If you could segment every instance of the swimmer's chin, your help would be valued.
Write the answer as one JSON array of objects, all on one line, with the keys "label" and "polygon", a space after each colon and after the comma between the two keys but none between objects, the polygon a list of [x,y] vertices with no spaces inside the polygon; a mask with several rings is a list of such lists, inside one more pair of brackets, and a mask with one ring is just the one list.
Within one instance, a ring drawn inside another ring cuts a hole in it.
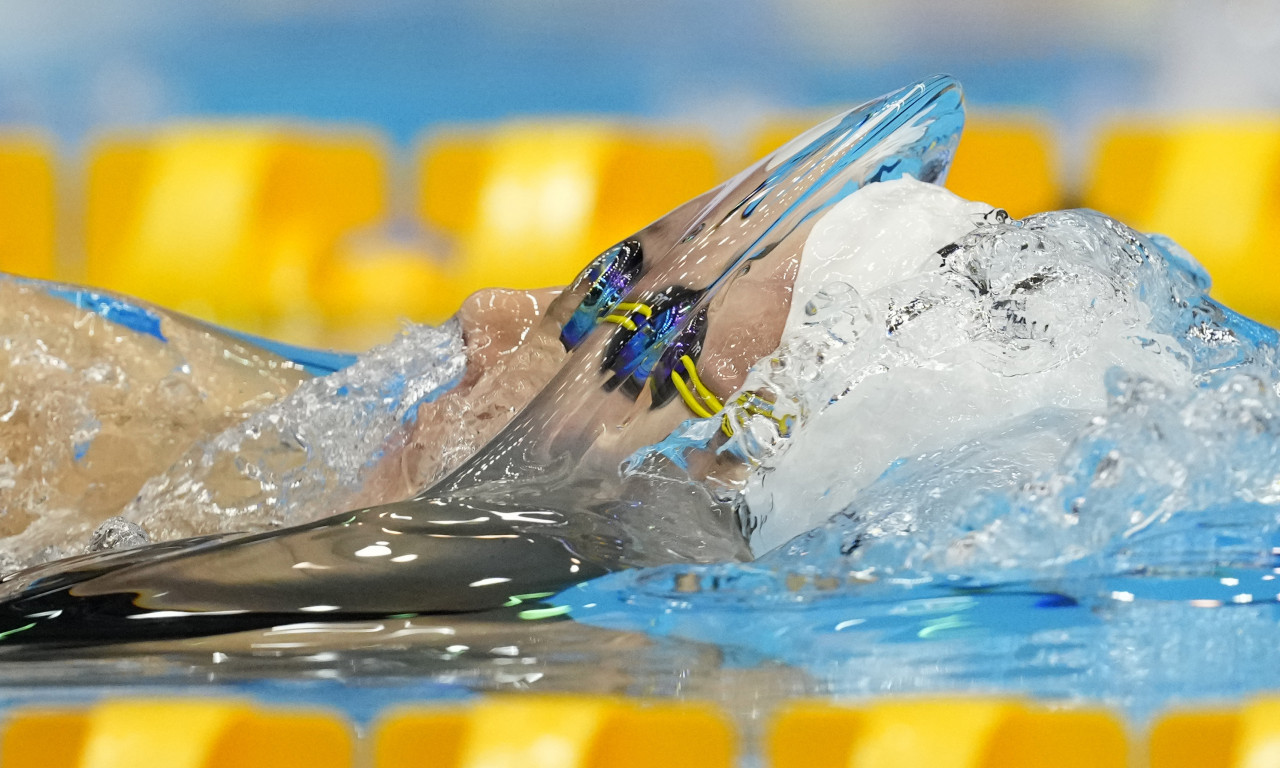
[{"label": "swimmer's chin", "polygon": [[371,471],[357,500],[362,507],[403,500],[424,491],[475,454],[512,422],[513,418],[541,391],[562,366],[568,356],[558,339],[559,325],[547,319],[548,310],[565,289],[554,287],[536,290],[483,289],[469,296],[455,316],[462,334],[467,361],[466,374],[456,387],[433,402],[420,404],[414,426],[402,439],[387,447],[384,460]]}]

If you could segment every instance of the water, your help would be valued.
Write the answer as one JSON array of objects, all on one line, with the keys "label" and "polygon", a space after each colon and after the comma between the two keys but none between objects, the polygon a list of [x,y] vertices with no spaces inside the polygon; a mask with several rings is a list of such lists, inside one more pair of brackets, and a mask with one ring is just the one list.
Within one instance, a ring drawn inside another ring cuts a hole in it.
[{"label": "water", "polygon": [[422,404],[433,401],[459,382],[466,364],[459,331],[453,323],[437,328],[412,325],[387,344],[375,348],[345,369],[302,383],[293,393],[222,432],[197,443],[161,474],[148,480],[120,516],[162,541],[203,534],[277,528],[307,522],[354,507],[377,461],[403,441]]},{"label": "water", "polygon": [[[1014,221],[998,214],[983,217],[971,232],[866,291],[849,286],[868,271],[848,273],[842,291],[818,290],[819,305],[757,371],[788,399],[803,425],[793,438],[772,442],[745,493],[750,506],[769,510],[759,532],[781,519],[804,531],[749,564],[659,568],[613,574],[561,594],[573,618],[596,626],[706,642],[722,649],[734,664],[782,663],[808,672],[814,691],[843,695],[949,690],[1014,691],[1060,700],[1101,699],[1143,717],[1174,699],[1231,698],[1280,685],[1273,643],[1280,614],[1280,401],[1273,332],[1207,299],[1208,278],[1187,254],[1163,238],[1147,238],[1093,211],[1065,211]],[[843,204],[855,215],[871,188]],[[946,194],[917,185],[913,194],[927,200]],[[907,182],[885,184],[874,196],[900,199],[887,188]]]},{"label": "water", "polygon": [[[0,389],[5,411],[0,417],[0,569],[6,572],[83,552],[223,532],[263,530],[306,522],[356,506],[378,461],[405,441],[422,404],[431,402],[459,382],[466,362],[457,325],[409,327],[391,343],[369,351],[357,362],[335,355],[304,355],[286,345],[270,345],[287,358],[206,325],[149,306],[70,287],[0,276],[0,292],[9,306],[21,308],[0,317],[4,337]],[[329,374],[310,379],[306,371]]]},{"label": "water", "polygon": [[[910,177],[941,180],[961,121],[958,90],[939,79],[840,117],[635,236],[645,256],[639,269],[589,269],[529,332],[560,343],[562,326],[587,318],[540,394],[485,449],[421,495],[276,533],[212,538],[99,553],[8,580],[0,679],[37,684],[116,679],[122,669],[156,682],[245,684],[272,677],[413,689],[424,678],[460,691],[525,688],[707,697],[727,702],[748,719],[793,695],[972,690],[1018,691],[1056,700],[1104,700],[1140,717],[1177,698],[1231,697],[1280,684],[1275,648],[1280,487],[1280,396],[1275,333],[1209,300],[1205,272],[1179,247],[1088,211],[1048,212],[1019,221]],[[304,383],[292,397],[203,443],[145,491],[125,515],[154,527],[153,513],[174,519],[218,477],[250,478],[248,501],[216,504],[231,522],[262,511],[267,529],[317,506],[341,502],[421,400],[458,376],[456,336],[419,331],[430,342],[331,376]],[[772,402],[770,419],[728,395],[725,413],[697,419],[659,383],[677,373],[668,350],[689,351],[718,392],[754,392]],[[637,346],[613,313],[621,299],[640,300],[671,323],[658,343]],[[352,381],[369,404],[361,421],[337,421],[325,407],[353,396]],[[737,375],[735,350],[763,337],[777,349]],[[745,341],[724,329],[753,329]]]}]

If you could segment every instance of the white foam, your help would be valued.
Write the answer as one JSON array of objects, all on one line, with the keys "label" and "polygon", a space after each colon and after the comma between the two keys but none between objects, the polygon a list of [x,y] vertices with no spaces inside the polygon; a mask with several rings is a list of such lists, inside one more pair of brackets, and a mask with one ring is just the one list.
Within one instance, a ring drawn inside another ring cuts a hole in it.
[{"label": "white foam", "polygon": [[[802,427],[773,454],[764,456],[744,491],[747,504],[758,525],[750,545],[760,555],[842,511],[854,496],[898,461],[954,445],[1038,409],[1051,408],[1077,414],[1081,423],[1106,407],[1105,372],[1115,364],[1165,382],[1186,381],[1186,366],[1141,346],[1150,310],[1135,298],[1112,254],[1088,256],[1088,248],[1041,247],[1033,230],[1026,230],[1026,248],[1010,242],[1010,232],[1023,236],[988,205],[962,200],[944,189],[908,178],[866,186],[840,203],[817,223],[806,245],[791,312],[779,352],[756,366],[745,387],[777,392],[780,408],[795,413]],[[956,240],[965,243],[963,264],[952,263],[938,251]],[[1031,452],[1049,462],[1056,450]],[[1067,429],[1055,442],[1062,447],[1073,430]],[[999,236],[973,233],[984,225]]]}]

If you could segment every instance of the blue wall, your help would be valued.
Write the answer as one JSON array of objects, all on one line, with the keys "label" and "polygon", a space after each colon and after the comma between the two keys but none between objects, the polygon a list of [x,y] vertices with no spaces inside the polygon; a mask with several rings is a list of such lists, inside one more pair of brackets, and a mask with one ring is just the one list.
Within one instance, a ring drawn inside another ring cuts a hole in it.
[{"label": "blue wall", "polygon": [[0,124],[36,124],[73,143],[98,127],[141,124],[183,116],[270,115],[374,124],[404,143],[439,121],[486,120],[524,114],[582,112],[685,119],[728,131],[751,116],[780,109],[837,105],[868,98],[921,76],[944,70],[961,78],[973,103],[1036,107],[1069,123],[1121,105],[1150,101],[1157,47],[1132,44],[1144,24],[1161,20],[1158,11],[1118,13],[1112,25],[1097,21],[1110,5],[1095,0],[1031,14],[1011,0],[975,0],[968,4],[815,0],[733,0],[694,3],[664,0],[629,3],[577,0],[462,2],[245,0],[183,4],[157,0],[0,0]]}]

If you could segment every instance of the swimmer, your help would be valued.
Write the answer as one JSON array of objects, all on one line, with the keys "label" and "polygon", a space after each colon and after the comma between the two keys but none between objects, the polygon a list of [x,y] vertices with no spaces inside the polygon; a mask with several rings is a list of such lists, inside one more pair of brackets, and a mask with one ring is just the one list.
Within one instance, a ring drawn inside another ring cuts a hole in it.
[{"label": "swimmer", "polygon": [[[413,436],[370,477],[363,508],[285,530],[242,536],[215,535],[69,559],[9,577],[0,626],[5,643],[113,641],[219,633],[305,620],[435,614],[508,615],[583,580],[623,567],[749,558],[740,520],[700,482],[657,484],[619,476],[618,464],[637,449],[663,440],[688,419],[712,417],[742,384],[748,368],[777,347],[790,307],[790,291],[807,231],[825,209],[865,184],[907,175],[934,182],[944,174],[964,122],[959,87],[952,79],[937,77],[856,108],[817,127],[741,174],[609,249],[558,295],[482,291],[459,313],[468,345],[469,373],[457,392],[422,407]],[[495,418],[471,435],[483,448],[461,463],[435,447],[452,427],[446,414],[461,397],[474,405],[497,404]],[[747,470],[741,457],[716,445],[693,456],[688,476],[697,482],[741,475]],[[770,413],[769,392],[742,393],[747,410],[785,431],[786,422]],[[733,421],[718,421],[722,442],[734,433]]]}]

